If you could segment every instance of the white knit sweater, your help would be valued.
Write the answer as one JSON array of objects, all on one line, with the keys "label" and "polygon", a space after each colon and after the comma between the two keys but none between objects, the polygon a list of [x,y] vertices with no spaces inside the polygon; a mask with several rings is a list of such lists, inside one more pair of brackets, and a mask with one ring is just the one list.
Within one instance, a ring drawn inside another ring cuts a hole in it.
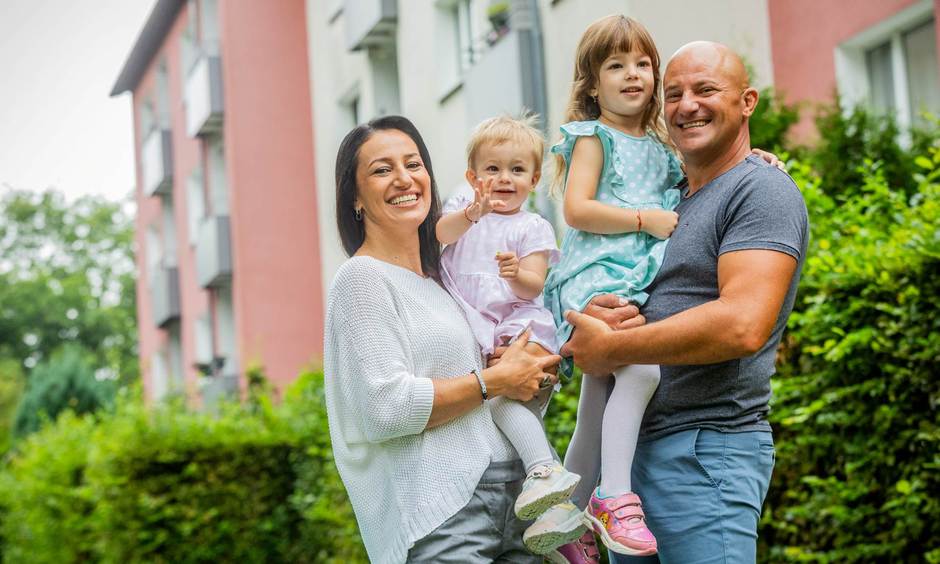
[{"label": "white knit sweater", "polygon": [[367,257],[353,257],[341,266],[334,279],[328,296],[324,357],[326,403],[335,461],[355,512],[361,535],[371,561],[378,563],[405,562],[409,548],[466,505],[489,463],[518,458],[514,450],[493,422],[487,405],[445,424],[425,431],[434,399],[433,380],[467,375],[471,369],[482,369],[479,348],[458,305],[433,279],[423,278],[406,269]]}]

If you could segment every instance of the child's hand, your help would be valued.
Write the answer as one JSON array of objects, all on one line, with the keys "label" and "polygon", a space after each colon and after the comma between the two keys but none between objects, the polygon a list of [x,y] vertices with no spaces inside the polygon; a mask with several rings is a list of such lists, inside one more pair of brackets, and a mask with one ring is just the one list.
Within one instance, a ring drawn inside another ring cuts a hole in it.
[{"label": "child's hand", "polygon": [[649,209],[647,210],[640,210],[643,231],[659,239],[666,239],[672,234],[676,227],[678,222],[678,214],[672,211],[657,209]]},{"label": "child's hand", "polygon": [[492,189],[496,179],[491,177],[484,180],[477,178],[476,182],[473,187],[474,191],[474,202],[467,207],[466,211],[466,215],[469,220],[473,222],[479,221],[482,217],[494,210],[499,210],[505,208],[505,202],[501,200],[496,200],[492,199]]},{"label": "child's hand", "polygon": [[514,252],[500,252],[496,254],[496,260],[498,261],[499,271],[499,276],[505,279],[514,279],[518,276],[519,268],[519,260]]}]

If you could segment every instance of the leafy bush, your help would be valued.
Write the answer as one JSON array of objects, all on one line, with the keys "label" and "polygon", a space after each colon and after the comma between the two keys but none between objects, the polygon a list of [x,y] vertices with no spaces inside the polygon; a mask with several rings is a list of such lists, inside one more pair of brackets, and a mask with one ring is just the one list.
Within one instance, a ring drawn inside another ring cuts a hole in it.
[{"label": "leafy bush", "polygon": [[758,104],[749,120],[751,146],[778,153],[784,150],[786,133],[799,119],[799,113],[796,104],[787,104],[776,92],[773,88],[769,87],[760,91],[758,100]]},{"label": "leafy bush", "polygon": [[772,414],[778,448],[777,465],[762,524],[762,556],[769,561],[846,562],[940,562],[940,416],[937,409],[940,381],[936,376],[940,349],[940,152],[935,148],[925,155],[909,157],[921,169],[900,186],[903,163],[896,167],[870,161],[855,173],[862,181],[850,197],[847,184],[831,190],[825,178],[841,178],[841,172],[829,170],[818,176],[800,164],[792,170],[810,209],[813,235],[796,308],[774,386],[775,397]]},{"label": "leafy bush", "polygon": [[114,412],[82,417],[68,413],[20,443],[7,468],[0,475],[0,513],[5,514],[1,526],[5,557],[9,562],[137,561],[160,562],[365,562],[365,557],[351,510],[329,454],[329,438],[322,398],[322,376],[307,374],[289,390],[284,405],[274,408],[266,401],[250,409],[232,405],[222,408],[217,416],[187,412],[180,404],[145,408],[137,398],[123,397]]}]

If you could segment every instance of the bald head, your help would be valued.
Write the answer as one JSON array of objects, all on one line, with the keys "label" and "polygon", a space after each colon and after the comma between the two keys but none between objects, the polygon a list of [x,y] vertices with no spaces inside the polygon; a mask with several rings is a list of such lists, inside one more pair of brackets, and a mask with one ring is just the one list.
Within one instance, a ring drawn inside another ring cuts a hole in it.
[{"label": "bald head", "polygon": [[709,41],[695,41],[686,44],[679,48],[672,56],[668,62],[664,79],[669,75],[670,67],[692,64],[709,68],[713,72],[721,73],[731,83],[737,85],[743,89],[750,86],[748,73],[743,61],[739,55],[727,46],[721,43]]},{"label": "bald head", "polygon": [[748,119],[755,109],[758,99],[758,92],[750,87],[747,71],[740,57],[728,47],[716,42],[696,41],[680,48],[670,59],[664,75],[664,113],[670,136],[683,156],[690,179],[698,171],[707,177],[711,168],[741,161],[750,151]]}]

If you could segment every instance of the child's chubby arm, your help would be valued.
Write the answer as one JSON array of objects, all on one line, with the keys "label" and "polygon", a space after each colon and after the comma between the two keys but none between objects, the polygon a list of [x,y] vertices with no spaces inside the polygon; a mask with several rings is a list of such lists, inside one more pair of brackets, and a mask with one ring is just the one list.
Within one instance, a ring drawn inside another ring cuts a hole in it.
[{"label": "child's chubby arm", "polygon": [[622,208],[601,203],[594,199],[604,162],[603,148],[598,137],[580,137],[575,144],[569,168],[564,200],[564,216],[567,224],[577,230],[598,234],[615,234],[642,231],[661,239],[667,238],[677,226],[678,216],[675,212],[661,209],[644,209]]},{"label": "child's chubby arm", "polygon": [[486,214],[497,209],[502,209],[505,205],[504,201],[492,199],[492,189],[495,179],[491,177],[483,181],[475,178],[471,180],[474,190],[474,201],[466,208],[445,215],[438,220],[435,230],[438,241],[444,245],[453,244],[477,222]]},{"label": "child's chubby arm", "polygon": [[495,256],[499,266],[499,275],[507,281],[514,294],[521,299],[529,300],[537,297],[542,293],[547,273],[549,261],[549,251],[538,251],[519,259],[514,252],[500,252]]}]

